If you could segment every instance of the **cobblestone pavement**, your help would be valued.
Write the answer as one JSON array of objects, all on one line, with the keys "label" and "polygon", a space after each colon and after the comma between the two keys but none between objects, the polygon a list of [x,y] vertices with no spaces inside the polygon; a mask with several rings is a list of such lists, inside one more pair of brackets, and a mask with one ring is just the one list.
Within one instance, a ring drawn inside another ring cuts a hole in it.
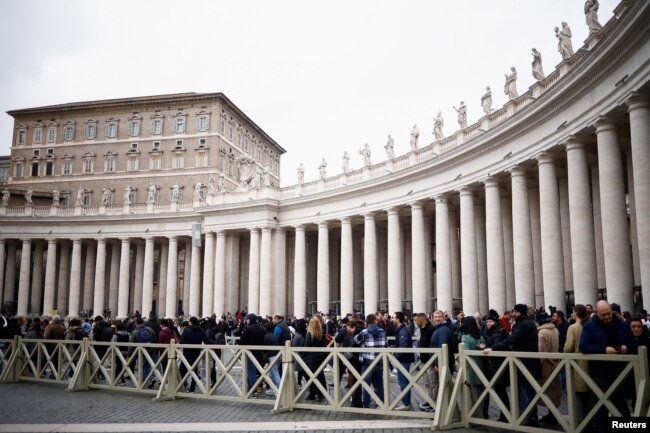
[{"label": "cobblestone pavement", "polygon": [[[150,396],[113,391],[95,390],[83,392],[67,393],[63,385],[53,384],[18,383],[0,385],[0,432],[173,432],[238,431],[271,432],[303,431],[316,432],[405,432],[422,433],[431,431],[430,421],[325,411],[300,410],[272,415],[269,407],[252,404],[207,400],[181,399],[173,401],[153,402]],[[485,428],[451,430],[460,433],[469,431],[498,432],[502,430]]]}]

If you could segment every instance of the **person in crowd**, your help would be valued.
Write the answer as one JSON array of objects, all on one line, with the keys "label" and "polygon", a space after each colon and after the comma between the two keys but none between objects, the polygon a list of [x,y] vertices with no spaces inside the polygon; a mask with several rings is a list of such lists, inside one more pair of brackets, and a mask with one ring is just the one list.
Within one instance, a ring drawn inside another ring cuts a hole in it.
[{"label": "person in crowd", "polygon": [[[181,344],[210,344],[206,333],[199,325],[199,321],[197,317],[193,316],[189,320],[190,326],[187,327],[181,336]],[[186,348],[182,350],[186,362],[180,362],[180,373],[182,378],[185,378],[188,371],[188,366],[192,367],[193,365],[192,371],[197,374],[195,363],[200,354],[201,349],[195,348]],[[193,375],[190,377],[190,386],[188,390],[191,393],[195,392],[197,382]]]},{"label": "person in crowd", "polygon": [[650,340],[648,328],[644,326],[642,321],[641,316],[632,316],[629,322],[630,328],[636,344],[638,350],[639,347],[644,346],[647,348],[648,363],[650,366]]},{"label": "person in crowd", "polygon": [[[52,318],[52,322],[46,327],[44,334],[44,340],[64,340],[67,329],[63,324],[60,316],[55,314]],[[57,342],[46,345],[46,348],[51,358],[54,369],[50,374],[49,378],[53,379],[57,376],[59,369],[59,361],[62,357],[57,352]]]},{"label": "person in crowd", "polygon": [[[486,320],[486,340],[484,345],[479,344],[479,349],[491,348],[508,338],[509,334],[502,325],[499,314],[495,310],[491,309]],[[509,411],[510,407],[507,389],[509,381],[507,368],[495,383],[494,388],[498,397]],[[492,380],[498,371],[504,361],[504,358],[494,356],[484,359],[487,364],[487,378]],[[508,421],[505,414],[501,413],[497,421],[504,422]]]},{"label": "person in crowd", "polygon": [[[309,322],[304,347],[325,348],[326,344],[325,336],[321,320],[314,316]],[[313,375],[321,366],[328,354],[324,351],[319,351],[317,352],[303,352],[303,358],[307,366]],[[324,370],[322,370],[316,375],[316,379],[312,382],[309,388],[309,393],[305,400],[320,402],[323,398],[322,390],[316,384],[317,381],[326,389]]]},{"label": "person in crowd", "polygon": [[[273,340],[272,345],[283,347],[287,341],[291,341],[291,332],[283,316],[277,314],[272,317],[273,325]],[[280,362],[276,362],[271,369],[270,373],[271,379],[276,387],[279,389],[281,380]],[[276,360],[278,356],[281,356],[280,352],[277,352],[269,357],[268,361],[270,365]],[[270,388],[267,392],[267,395],[276,395]]]},{"label": "person in crowd", "polygon": [[[42,340],[44,337],[43,330],[42,332],[40,321],[34,321],[30,326],[30,327],[25,338],[27,339]],[[34,350],[37,348],[37,343],[28,343],[27,348],[30,353],[30,357],[32,361],[36,365],[38,361],[38,350]],[[44,355],[40,355],[41,363],[43,366],[46,359],[45,359]]]},{"label": "person in crowd", "polygon": [[[146,326],[143,317],[139,316],[134,319],[135,327],[134,331],[130,333],[130,342],[133,343],[148,344],[155,343],[155,333],[150,327]],[[142,375],[141,380],[143,384],[147,381],[151,371],[151,363],[144,356],[143,360]],[[153,348],[147,347],[145,350],[150,357],[154,364],[157,360],[157,354]],[[153,374],[147,383],[147,388],[152,389],[156,384],[156,380]],[[130,347],[129,354],[130,356],[133,352],[135,347]],[[181,364],[181,369],[183,368],[183,364]]]},{"label": "person in crowd", "polygon": [[[453,346],[455,346],[454,342],[455,336],[452,331],[450,322],[444,319],[443,311],[437,310],[433,312],[433,321],[434,329],[431,338],[430,348],[441,348],[445,345],[447,345],[449,372],[451,374],[454,370],[455,359]],[[434,387],[437,395],[437,389],[439,385],[439,381],[442,370],[436,361],[434,361],[435,383]],[[464,314],[462,316],[464,319]]]},{"label": "person in crowd", "polygon": [[[460,325],[462,336],[460,341],[463,345],[464,349],[469,350],[480,350],[481,346],[485,347],[485,341],[482,336],[477,322],[474,317],[464,317]],[[472,357],[478,366],[480,371],[476,371],[473,367],[468,367],[468,377],[470,388],[470,407],[474,405],[483,391],[484,387],[478,375],[485,375],[485,369],[483,365],[483,357]],[[475,416],[488,418],[487,410],[489,401],[486,397],[482,403],[478,412],[475,412]]]},{"label": "person in crowd", "polygon": [[[412,336],[406,324],[406,317],[404,313],[400,311],[401,312],[395,312],[393,322],[397,330],[397,335],[395,347],[398,348],[406,348],[411,349],[413,346],[413,341]],[[406,371],[409,372],[411,364],[414,362],[414,357],[412,352],[410,353],[395,353],[395,357]],[[398,411],[407,411],[412,410],[411,401],[411,391],[409,390],[404,395],[401,400],[401,403],[394,409]],[[409,382],[403,371],[397,368],[397,377],[401,392],[408,386]]]},{"label": "person in crowd", "polygon": [[620,305],[616,303],[611,303],[610,306],[613,316],[617,318],[619,320],[624,320],[624,318],[622,314]]},{"label": "person in crowd", "polygon": [[[607,301],[601,300],[596,305],[596,315],[584,325],[580,340],[580,352],[587,354],[607,354],[611,355],[624,354],[637,354],[636,345],[629,325],[614,315],[612,307]],[[598,361],[590,361],[589,365],[592,377],[603,392],[607,391],[622,372],[625,363]],[[630,417],[630,412],[625,398],[626,392],[623,386],[618,386],[611,396],[611,400],[623,417]],[[600,431],[608,431],[607,414],[608,410],[601,406],[593,422]]]},{"label": "person in crowd", "polygon": [[[512,311],[513,318],[515,323],[509,336],[491,347],[484,349],[484,353],[488,354],[493,350],[497,351],[502,350],[506,351],[508,350],[524,352],[538,352],[538,340],[537,327],[532,319],[528,315],[528,307],[524,304],[516,304]],[[534,389],[522,373],[518,370],[517,374],[518,400],[519,413],[523,413],[531,401],[535,394]],[[541,375],[541,367],[539,359],[531,358],[526,358],[521,361],[535,379],[539,379]],[[537,417],[537,409],[535,405],[530,412],[526,425],[535,427],[539,425]]]},{"label": "person in crowd", "polygon": [[[568,327],[566,341],[563,347],[563,353],[580,353],[579,344],[584,325],[589,319],[588,311],[585,305],[580,304],[576,304],[573,309],[573,319],[576,321]],[[577,411],[578,411],[577,419],[580,423],[593,403],[593,396],[590,390],[582,376],[576,372],[573,375],[575,393],[578,403]],[[586,360],[579,360],[578,363],[582,370],[588,373],[590,368]]]},{"label": "person in crowd", "polygon": [[[117,320],[114,324],[114,333],[111,341],[115,343],[127,343],[131,340],[123,321]],[[116,353],[114,363],[116,371],[115,370],[114,376],[119,378],[118,385],[126,385],[127,372],[123,372],[124,363],[120,357]],[[118,345],[117,347],[121,356],[126,360],[129,351],[127,346]]]},{"label": "person in crowd", "polygon": [[[292,347],[295,348],[304,347],[307,330],[307,323],[305,319],[299,319],[295,321],[295,333],[292,340]],[[305,373],[303,368],[301,364],[297,362],[294,362],[294,369],[297,373],[297,379],[298,387],[301,388],[303,380],[307,381],[308,377]]]},{"label": "person in crowd", "polygon": [[[434,327],[427,317],[426,313],[418,313],[415,320],[417,326],[420,330],[420,338],[419,342],[420,348],[429,348],[431,343],[431,337],[434,331]],[[434,365],[430,364],[426,369],[424,375],[426,388],[429,399],[434,402],[437,400],[438,388],[437,375],[434,369]],[[434,409],[427,400],[419,405],[419,408],[424,411],[430,413],[434,411]],[[420,353],[420,358],[421,364],[425,367],[431,358],[431,354],[427,353]]]},{"label": "person in crowd", "polygon": [[[559,350],[559,332],[551,316],[545,312],[541,312],[538,317],[539,324],[538,331],[538,348],[539,352],[552,353],[557,353]],[[558,375],[546,389],[545,394],[548,396],[555,407],[559,407],[561,400],[561,385],[559,377]],[[552,375],[559,361],[556,359],[546,359],[541,359],[541,377],[539,381],[542,386]],[[557,419],[549,409],[548,414],[539,418],[539,424],[548,426],[558,424]],[[540,405],[546,405],[545,400],[540,400]]]},{"label": "person in crowd", "polygon": [[[350,320],[346,317],[346,321],[337,334],[334,340],[342,347],[357,347],[354,337],[360,332],[358,322],[354,320]],[[351,389],[357,381],[357,378],[352,371],[359,372],[361,368],[359,358],[355,353],[347,352],[344,353],[346,360],[352,365],[347,367],[348,371],[347,387]],[[355,388],[350,399],[350,407],[362,407],[361,390],[361,386]],[[342,365],[339,370],[341,377],[344,369]]]},{"label": "person in crowd", "polygon": [[145,326],[147,326],[151,328],[154,332],[154,338],[156,342],[159,340],[159,336],[161,329],[161,322],[159,321],[155,311],[151,311],[148,317],[148,320],[145,322]]},{"label": "person in crowd", "polygon": [[[248,323],[246,327],[242,331],[239,344],[242,345],[260,346],[264,345],[264,339],[265,331],[257,322],[257,316],[253,313],[251,313],[246,316]],[[253,350],[251,354],[247,354],[247,388],[249,393],[252,391],[258,376],[258,371],[253,360],[250,358],[254,358],[260,365],[263,365],[263,351],[259,350]]]},{"label": "person in crowd", "polygon": [[[362,375],[368,372],[364,379],[367,384],[373,386],[380,401],[384,401],[383,365],[379,361],[369,372],[368,370],[379,354],[378,352],[364,352],[360,354],[361,369]],[[354,339],[355,343],[361,347],[366,348],[386,348],[388,345],[385,331],[377,326],[377,317],[373,314],[369,314],[366,318],[366,324],[367,328],[361,331]],[[370,393],[364,388],[362,392],[362,405],[365,409],[370,407]]]},{"label": "person in crowd", "polygon": [[[86,338],[86,334],[83,332],[81,319],[74,318],[69,321],[67,330],[64,335],[65,341],[80,341]],[[66,378],[72,378],[77,368],[80,368],[77,364],[81,355],[80,354],[79,345],[75,344],[68,344],[66,348],[71,360],[70,365],[66,373]],[[77,367],[73,369],[73,364],[77,365]]]},{"label": "person in crowd", "polygon": [[512,322],[512,311],[505,311],[503,315],[500,318],[500,322],[502,326],[506,331],[509,335],[511,333],[512,329],[511,320]]}]

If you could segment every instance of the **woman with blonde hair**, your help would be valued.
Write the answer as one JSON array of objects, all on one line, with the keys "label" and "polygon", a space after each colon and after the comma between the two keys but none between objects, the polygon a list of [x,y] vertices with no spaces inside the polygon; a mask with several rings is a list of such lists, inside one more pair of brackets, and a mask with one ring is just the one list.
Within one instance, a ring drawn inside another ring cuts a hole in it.
[{"label": "woman with blonde hair", "polygon": [[[306,364],[313,374],[323,363],[327,355],[324,350],[326,346],[326,342],[321,321],[317,316],[310,319],[305,340],[304,347],[316,347],[323,348],[323,351],[317,352],[304,352],[303,358]],[[306,399],[318,402],[322,400],[323,396],[322,392],[318,387],[315,380],[310,384],[309,393]],[[326,390],[326,385],[324,373],[322,369],[316,378]]]}]

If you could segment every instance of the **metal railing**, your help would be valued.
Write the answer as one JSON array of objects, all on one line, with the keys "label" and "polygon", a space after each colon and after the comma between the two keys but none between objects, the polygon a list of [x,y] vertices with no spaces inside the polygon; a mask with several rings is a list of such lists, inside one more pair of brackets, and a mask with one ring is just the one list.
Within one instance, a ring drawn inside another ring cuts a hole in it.
[{"label": "metal railing", "polygon": [[[65,383],[69,392],[93,389],[113,389],[150,395],[157,401],[185,398],[221,400],[266,405],[273,414],[298,409],[348,412],[392,416],[431,419],[433,430],[482,425],[517,431],[540,432],[545,430],[525,425],[529,415],[538,403],[545,404],[555,417],[559,431],[579,433],[587,430],[601,409],[615,416],[621,416],[615,400],[617,390],[634,385],[634,406],[631,411],[632,416],[650,416],[650,377],[645,346],[639,348],[639,355],[591,355],[554,353],[494,352],[486,355],[479,351],[461,350],[456,356],[455,367],[449,365],[447,348],[382,348],[316,347],[267,346],[213,345],[115,343],[57,340],[30,340],[17,337],[12,340],[0,340],[0,383],[27,381]],[[620,372],[606,389],[602,389],[581,361],[606,361]],[[546,393],[563,371],[566,375],[567,405],[557,408]],[[593,405],[580,412],[575,394],[574,376],[582,378],[596,399]],[[536,380],[524,364],[531,359],[553,361],[554,365],[545,380]],[[395,409],[409,391],[413,408],[424,402],[435,408],[433,413],[415,410],[401,411]],[[527,382],[535,393],[528,405],[520,411],[517,403],[519,396],[518,383]],[[431,356],[426,362],[416,362],[405,368],[395,356],[402,353]],[[434,394],[426,385],[425,375],[433,369],[436,364],[439,372],[439,389]],[[491,400],[493,409],[501,411],[505,421],[483,418],[483,405]],[[361,392],[365,392],[369,407],[357,407],[349,401]],[[374,361],[361,367],[355,360],[361,353],[375,353]],[[489,375],[484,363],[499,360],[501,366]],[[393,374],[396,370],[405,377],[406,385],[402,390]],[[505,402],[497,388],[505,381],[509,391]],[[321,401],[306,400],[308,390],[323,396]],[[480,380],[480,392],[472,394],[470,381]],[[370,385],[374,369],[379,369],[380,382]],[[298,371],[306,379],[304,385],[297,382]],[[341,383],[347,372],[349,378],[349,387]],[[266,383],[267,393],[261,391]]]}]

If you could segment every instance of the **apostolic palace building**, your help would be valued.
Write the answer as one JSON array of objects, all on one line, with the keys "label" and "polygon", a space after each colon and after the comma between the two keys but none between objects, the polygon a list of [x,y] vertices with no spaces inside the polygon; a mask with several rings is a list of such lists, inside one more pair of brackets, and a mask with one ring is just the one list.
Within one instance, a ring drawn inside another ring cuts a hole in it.
[{"label": "apostolic palace building", "polygon": [[3,308],[19,315],[101,313],[110,309],[115,318],[154,310],[161,316],[222,314],[243,309],[260,314],[280,313],[299,316],[319,311],[343,314],[357,309],[367,313],[379,310],[419,312],[462,308],[467,314],[494,308],[500,313],[516,303],[564,309],[605,298],[634,313],[650,303],[650,1],[622,1],[609,21],[592,31],[583,46],[574,51],[559,45],[564,61],[497,110],[486,109],[479,121],[428,142],[413,142],[410,152],[367,164],[306,183],[300,172],[297,184],[280,188],[281,155],[286,151],[222,93],[187,93],[83,102],[13,110],[14,131],[0,210],[0,290]]}]

